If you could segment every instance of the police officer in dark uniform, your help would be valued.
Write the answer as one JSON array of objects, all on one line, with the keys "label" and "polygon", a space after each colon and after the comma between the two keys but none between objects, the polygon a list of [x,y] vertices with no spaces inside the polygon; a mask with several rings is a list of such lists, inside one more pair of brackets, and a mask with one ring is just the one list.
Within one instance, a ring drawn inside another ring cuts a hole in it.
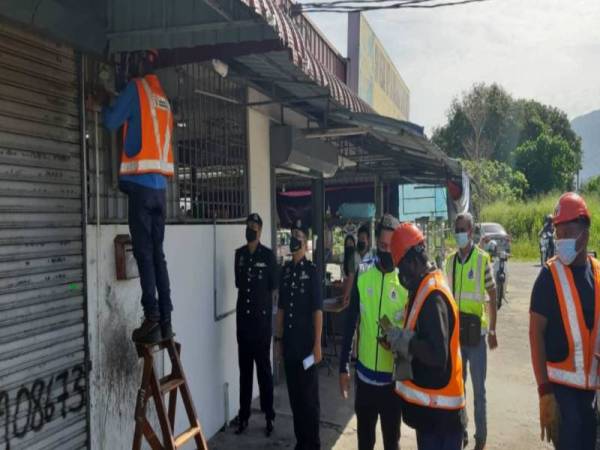
[{"label": "police officer in dark uniform", "polygon": [[247,427],[251,411],[254,363],[256,365],[261,409],[266,415],[266,435],[270,436],[273,430],[273,421],[275,417],[273,406],[273,384],[270,354],[270,347],[272,335],[272,318],[273,294],[277,287],[278,276],[276,259],[271,249],[261,244],[260,239],[263,223],[259,214],[253,213],[247,218],[246,239],[248,244],[237,249],[235,253],[235,284],[238,289],[237,310],[237,332],[240,379],[240,406],[237,422],[236,434],[242,434]]},{"label": "police officer in dark uniform", "polygon": [[293,417],[296,440],[296,450],[320,450],[319,423],[320,409],[317,365],[321,360],[322,304],[323,304],[321,284],[318,278],[316,266],[305,258],[307,247],[308,229],[299,221],[292,227],[290,247],[293,259],[283,267],[280,279],[280,292],[277,319],[276,341],[280,347],[278,352],[283,355],[288,391]]}]

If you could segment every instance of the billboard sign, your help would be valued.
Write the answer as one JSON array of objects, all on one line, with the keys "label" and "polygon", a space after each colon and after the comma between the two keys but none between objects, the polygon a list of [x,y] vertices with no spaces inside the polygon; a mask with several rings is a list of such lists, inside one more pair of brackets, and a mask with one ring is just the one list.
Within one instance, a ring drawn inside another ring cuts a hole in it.
[{"label": "billboard sign", "polygon": [[348,85],[379,114],[401,120],[409,120],[410,98],[409,89],[386,51],[382,43],[377,37],[363,15],[358,12],[349,13],[348,22],[348,55],[349,59],[347,77]]}]

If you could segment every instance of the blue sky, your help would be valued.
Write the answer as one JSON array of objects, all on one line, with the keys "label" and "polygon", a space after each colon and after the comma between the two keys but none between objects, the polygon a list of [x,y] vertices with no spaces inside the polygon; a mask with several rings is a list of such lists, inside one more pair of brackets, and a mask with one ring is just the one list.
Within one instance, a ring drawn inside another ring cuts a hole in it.
[{"label": "blue sky", "polygon": [[[532,98],[563,109],[571,119],[577,116],[600,108],[600,0],[492,0],[488,2],[464,6],[431,10],[406,10],[371,12],[366,15],[411,90],[411,121],[425,126],[429,133],[433,127],[443,124],[451,100],[476,82],[498,82],[516,97]],[[345,14],[321,14],[310,16],[342,54],[346,55],[347,21]]]}]

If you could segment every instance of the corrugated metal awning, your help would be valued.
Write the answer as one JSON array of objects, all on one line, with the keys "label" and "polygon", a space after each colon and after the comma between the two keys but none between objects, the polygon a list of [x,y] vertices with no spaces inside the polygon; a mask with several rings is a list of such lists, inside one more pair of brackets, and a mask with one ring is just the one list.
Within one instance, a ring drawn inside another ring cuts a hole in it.
[{"label": "corrugated metal awning", "polygon": [[303,71],[306,75],[320,86],[328,89],[333,100],[354,112],[373,112],[372,108],[355,94],[347,85],[333,74],[318,60],[312,54],[308,49],[295,23],[285,10],[279,5],[277,0],[240,0],[259,15],[276,30],[281,41],[290,52],[292,63]]},{"label": "corrugated metal awning", "polygon": [[460,179],[463,170],[459,161],[451,158],[427,138],[422,127],[413,123],[394,119],[376,114],[364,113],[351,113],[336,111],[331,114],[331,119],[341,124],[355,126],[368,130],[368,134],[378,141],[396,151],[398,161],[416,158],[424,169],[440,175],[445,174],[447,178]]}]

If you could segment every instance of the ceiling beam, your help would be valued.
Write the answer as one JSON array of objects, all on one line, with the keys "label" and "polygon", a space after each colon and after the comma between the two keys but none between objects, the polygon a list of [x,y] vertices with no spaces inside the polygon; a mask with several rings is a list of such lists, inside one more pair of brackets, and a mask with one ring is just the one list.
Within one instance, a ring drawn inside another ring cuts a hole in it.
[{"label": "ceiling beam", "polygon": [[305,138],[308,139],[312,139],[335,138],[351,136],[362,135],[368,133],[368,129],[364,127],[338,127],[336,128],[320,128],[306,129],[302,130]]},{"label": "ceiling beam", "polygon": [[111,39],[129,37],[140,37],[149,36],[157,34],[176,34],[194,32],[217,31],[228,29],[234,29],[252,27],[260,27],[262,26],[253,20],[242,20],[234,22],[230,21],[214,22],[184,26],[162,27],[129,30],[127,31],[115,32],[107,34],[108,38]]},{"label": "ceiling beam", "polygon": [[215,0],[204,0],[204,3],[208,6],[227,21],[230,22],[233,20],[230,14]]}]

